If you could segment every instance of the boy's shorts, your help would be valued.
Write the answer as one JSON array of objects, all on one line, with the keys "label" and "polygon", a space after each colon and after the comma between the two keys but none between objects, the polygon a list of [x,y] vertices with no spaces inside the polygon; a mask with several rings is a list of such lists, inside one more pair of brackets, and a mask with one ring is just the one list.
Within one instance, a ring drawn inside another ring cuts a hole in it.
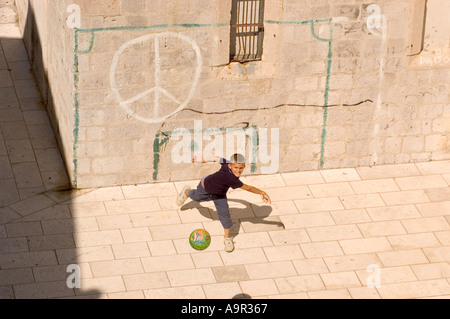
[{"label": "boy's shorts", "polygon": [[232,227],[232,223],[229,211],[228,203],[226,195],[216,195],[207,193],[203,187],[202,182],[203,178],[198,185],[197,188],[189,191],[189,197],[194,201],[198,202],[213,201],[215,205],[216,209],[218,213],[219,219],[224,229],[229,229]]}]

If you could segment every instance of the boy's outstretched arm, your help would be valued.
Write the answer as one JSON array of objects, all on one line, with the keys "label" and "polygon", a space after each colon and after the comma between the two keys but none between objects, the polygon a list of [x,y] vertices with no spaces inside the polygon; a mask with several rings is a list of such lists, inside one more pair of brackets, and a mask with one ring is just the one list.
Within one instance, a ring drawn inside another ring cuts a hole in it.
[{"label": "boy's outstretched arm", "polygon": [[255,187],[248,185],[244,184],[241,188],[241,189],[260,195],[265,203],[267,203],[271,204],[271,200],[267,193]]},{"label": "boy's outstretched arm", "polygon": [[192,163],[198,162],[202,163],[213,162],[219,162],[221,158],[221,157],[216,156],[205,158],[200,158],[194,155],[192,159]]}]

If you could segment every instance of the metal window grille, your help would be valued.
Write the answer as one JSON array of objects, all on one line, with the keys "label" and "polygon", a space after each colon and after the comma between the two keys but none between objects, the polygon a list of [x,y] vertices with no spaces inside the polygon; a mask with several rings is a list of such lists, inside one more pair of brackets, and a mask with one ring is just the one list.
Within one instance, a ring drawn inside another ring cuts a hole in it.
[{"label": "metal window grille", "polygon": [[232,0],[231,28],[230,51],[230,62],[243,62],[259,60],[261,59],[263,48],[264,26],[264,0]]}]

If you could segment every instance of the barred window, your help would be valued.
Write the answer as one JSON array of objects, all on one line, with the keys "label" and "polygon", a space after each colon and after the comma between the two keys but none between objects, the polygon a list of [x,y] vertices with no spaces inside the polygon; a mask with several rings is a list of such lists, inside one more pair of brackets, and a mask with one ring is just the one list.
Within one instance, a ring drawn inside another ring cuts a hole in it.
[{"label": "barred window", "polygon": [[230,62],[246,62],[250,61],[261,60],[263,48],[264,26],[264,0],[232,0],[231,25],[230,54]]}]

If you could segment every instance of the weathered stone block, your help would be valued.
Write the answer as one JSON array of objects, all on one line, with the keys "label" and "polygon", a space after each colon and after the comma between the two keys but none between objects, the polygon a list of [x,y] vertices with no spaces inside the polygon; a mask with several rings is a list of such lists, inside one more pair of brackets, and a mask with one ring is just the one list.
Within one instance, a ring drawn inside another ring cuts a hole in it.
[{"label": "weathered stone block", "polygon": [[403,153],[413,153],[422,152],[424,149],[424,137],[422,136],[408,136],[403,139],[402,150]]}]

